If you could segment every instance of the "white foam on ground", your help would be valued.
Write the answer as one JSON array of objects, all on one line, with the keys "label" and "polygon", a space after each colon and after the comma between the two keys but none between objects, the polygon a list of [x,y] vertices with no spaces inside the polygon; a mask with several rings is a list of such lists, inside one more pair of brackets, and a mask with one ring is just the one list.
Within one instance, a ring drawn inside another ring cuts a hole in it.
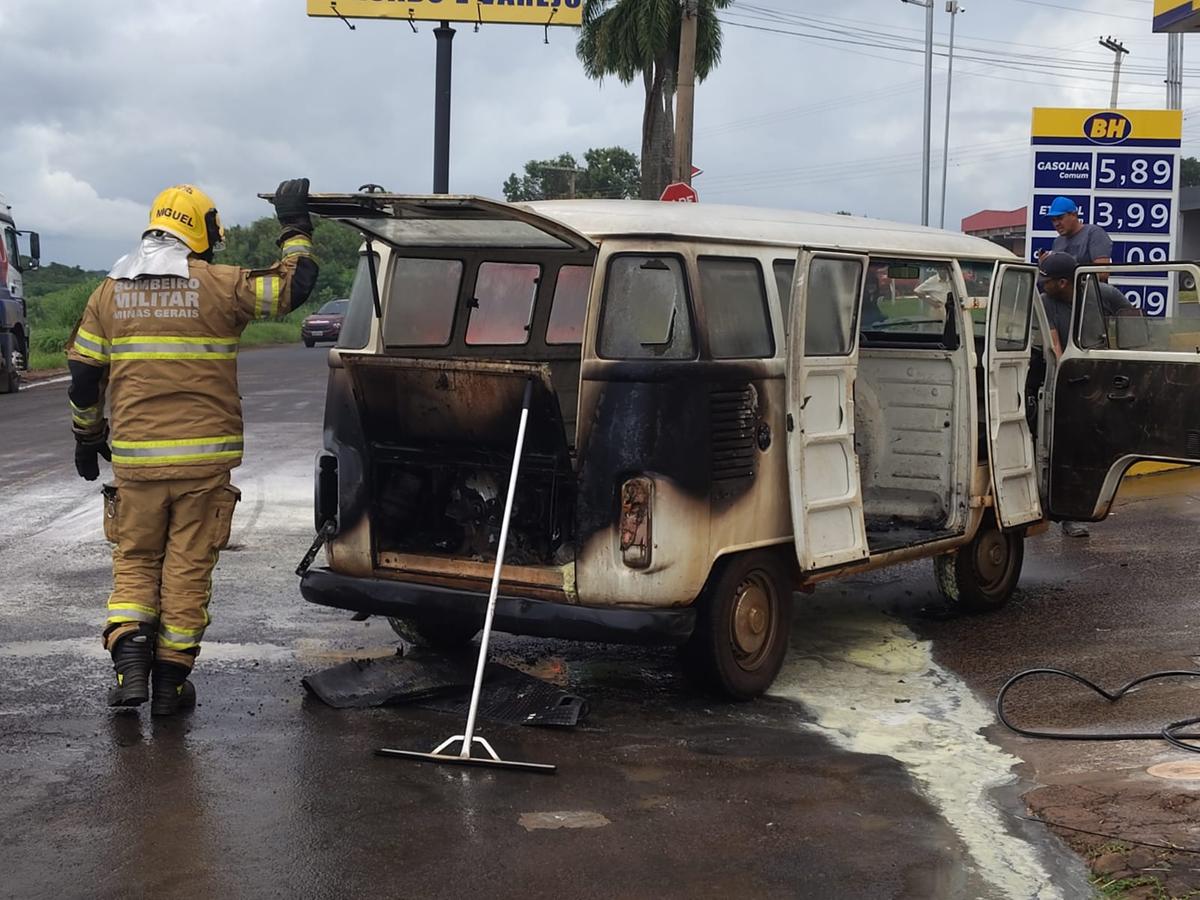
[{"label": "white foam on ground", "polygon": [[1020,761],[987,741],[979,730],[994,723],[992,711],[977,699],[966,684],[932,660],[931,647],[897,621],[861,608],[846,612],[825,611],[794,627],[790,656],[770,693],[801,703],[817,720],[808,726],[849,751],[884,755],[900,761],[967,847],[979,875],[1007,898],[1061,898],[1034,847],[1009,832],[988,792],[1015,779],[1011,768]]}]

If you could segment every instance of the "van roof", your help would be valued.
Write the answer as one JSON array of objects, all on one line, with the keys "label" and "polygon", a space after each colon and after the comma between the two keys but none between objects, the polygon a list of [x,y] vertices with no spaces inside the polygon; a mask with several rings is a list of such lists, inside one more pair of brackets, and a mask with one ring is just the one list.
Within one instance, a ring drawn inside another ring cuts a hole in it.
[{"label": "van roof", "polygon": [[623,200],[556,200],[514,204],[561,223],[597,242],[610,237],[636,235],[658,235],[720,241],[763,242],[795,247],[808,246],[873,252],[884,251],[1008,260],[1018,258],[1005,248],[990,241],[955,232],[863,217],[725,205]]}]

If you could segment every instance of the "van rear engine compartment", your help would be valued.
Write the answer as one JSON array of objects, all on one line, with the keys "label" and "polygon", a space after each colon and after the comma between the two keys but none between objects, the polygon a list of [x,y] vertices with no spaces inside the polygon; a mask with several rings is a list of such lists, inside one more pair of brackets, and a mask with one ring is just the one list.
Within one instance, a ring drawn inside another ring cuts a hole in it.
[{"label": "van rear engine compartment", "polygon": [[561,566],[574,561],[575,478],[557,398],[551,387],[549,364],[450,359],[437,360],[390,357],[353,357],[343,356],[352,377],[368,449],[374,554],[393,553],[443,556],[457,560],[494,561],[526,380],[533,380],[531,407],[506,556],[508,564],[527,566]]}]

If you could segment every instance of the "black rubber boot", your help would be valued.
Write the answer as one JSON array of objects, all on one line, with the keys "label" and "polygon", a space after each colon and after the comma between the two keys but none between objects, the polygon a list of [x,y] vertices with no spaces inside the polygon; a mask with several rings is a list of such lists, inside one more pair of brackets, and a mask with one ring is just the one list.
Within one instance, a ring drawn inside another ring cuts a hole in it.
[{"label": "black rubber boot", "polygon": [[138,631],[125,636],[118,640],[111,650],[117,683],[109,692],[108,705],[114,707],[133,707],[141,705],[149,699],[149,680],[153,651],[153,630],[141,625]]},{"label": "black rubber boot", "polygon": [[175,663],[165,662],[155,662],[153,669],[153,696],[151,708],[151,716],[166,716],[173,715],[180,711],[194,707],[196,700],[195,686],[188,680],[190,669]]}]

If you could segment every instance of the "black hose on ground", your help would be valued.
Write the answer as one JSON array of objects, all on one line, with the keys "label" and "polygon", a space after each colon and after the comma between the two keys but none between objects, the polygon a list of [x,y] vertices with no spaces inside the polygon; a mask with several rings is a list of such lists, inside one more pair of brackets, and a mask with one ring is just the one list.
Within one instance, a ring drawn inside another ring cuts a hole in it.
[{"label": "black hose on ground", "polygon": [[1062,677],[1076,682],[1114,703],[1136,686],[1153,681],[1176,677],[1200,678],[1200,671],[1182,670],[1155,672],[1139,677],[1111,692],[1075,673],[1054,668],[1035,668],[1020,672],[1009,679],[999,691],[995,705],[997,717],[1010,730],[1025,737],[1054,740],[1085,741],[1162,740],[1181,750],[1200,754],[1200,746],[1185,743],[1189,740],[1200,740],[1199,733],[1183,733],[1188,727],[1200,724],[1200,716],[1173,722],[1164,726],[1158,732],[1127,732],[1111,733],[1038,731],[1014,726],[1006,716],[1004,706],[1006,695],[1018,683],[1030,677],[1041,675]]}]

